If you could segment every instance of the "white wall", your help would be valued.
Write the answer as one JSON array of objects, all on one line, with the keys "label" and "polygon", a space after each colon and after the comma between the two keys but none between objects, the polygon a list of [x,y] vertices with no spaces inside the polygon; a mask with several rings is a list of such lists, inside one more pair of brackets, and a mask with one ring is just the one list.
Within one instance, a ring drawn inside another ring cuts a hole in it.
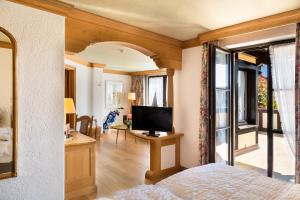
[{"label": "white wall", "polygon": [[111,109],[105,107],[105,81],[109,80],[112,81],[121,81],[123,84],[123,97],[121,102],[123,108],[125,109],[121,110],[120,117],[117,118],[117,123],[122,123],[122,118],[123,114],[127,114],[129,111],[129,103],[127,99],[127,95],[130,91],[131,83],[131,76],[127,75],[112,74],[108,73],[103,73],[103,69],[99,68],[93,68],[85,66],[67,59],[65,59],[65,64],[69,65],[76,68],[76,111],[78,115],[92,115],[98,120],[98,124],[102,123],[104,119],[107,115]]},{"label": "white wall", "polygon": [[198,148],[199,142],[199,134],[200,112],[200,72],[202,60],[201,59],[202,47],[195,47],[182,50],[182,70],[175,72],[174,79],[174,124],[176,132],[180,132],[184,133],[184,137],[182,137],[181,142],[181,165],[185,167],[192,167],[198,165],[200,156]]},{"label": "white wall", "polygon": [[93,69],[89,67],[80,64],[67,59],[65,59],[65,64],[69,65],[76,68],[76,111],[79,116],[84,115],[92,115],[93,113],[93,105],[92,107],[93,101],[93,88],[92,90]]},{"label": "white wall", "polygon": [[116,123],[122,123],[122,117],[123,115],[128,113],[129,111],[129,103],[127,98],[127,94],[130,92],[131,82],[131,76],[127,75],[122,75],[106,73],[103,73],[103,69],[95,68],[94,67],[93,80],[93,115],[97,118],[99,123],[102,123],[105,118],[110,111],[111,109],[105,107],[105,82],[108,81],[119,81],[123,83],[123,97],[121,101],[122,107],[125,109],[121,110],[120,109],[120,114],[118,118]]},{"label": "white wall", "polygon": [[64,199],[64,145],[63,128],[64,120],[63,107],[64,85],[64,30],[65,26],[64,21],[64,17],[59,16],[9,2],[0,0],[0,26],[9,31],[15,38],[17,42],[17,69],[18,109],[18,177],[8,179],[0,180],[0,200],[41,200],[60,200]]}]

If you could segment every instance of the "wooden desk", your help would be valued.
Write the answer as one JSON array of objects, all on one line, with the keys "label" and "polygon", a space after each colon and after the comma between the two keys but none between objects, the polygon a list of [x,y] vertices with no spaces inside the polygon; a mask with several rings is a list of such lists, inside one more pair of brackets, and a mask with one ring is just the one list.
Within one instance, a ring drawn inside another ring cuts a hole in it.
[{"label": "wooden desk", "polygon": [[[142,134],[142,131],[135,131],[131,130],[130,133],[136,137],[146,140],[150,141],[150,170],[147,170],[145,177],[153,181],[156,181],[164,177],[175,173],[181,170],[180,159],[180,138],[185,134],[181,133],[169,134],[166,133],[162,134],[158,137],[153,137],[147,136]],[[170,145],[175,145],[175,166],[165,169],[161,170],[161,147],[165,146],[169,146]]]},{"label": "wooden desk", "polygon": [[97,191],[97,187],[95,183],[95,146],[96,140],[90,137],[84,135],[78,132],[72,132],[73,139],[69,141],[65,141],[65,199],[71,199],[75,197],[79,197],[88,194],[93,193]]}]

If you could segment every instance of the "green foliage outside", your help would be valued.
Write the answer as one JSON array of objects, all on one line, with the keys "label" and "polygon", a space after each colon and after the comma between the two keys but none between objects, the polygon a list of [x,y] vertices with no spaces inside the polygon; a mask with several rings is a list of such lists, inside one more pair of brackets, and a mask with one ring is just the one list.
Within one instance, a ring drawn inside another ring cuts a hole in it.
[{"label": "green foliage outside", "polygon": [[[267,109],[267,83],[265,79],[260,77],[259,76],[258,83],[258,107],[263,109]],[[273,98],[273,106],[274,110],[277,110],[278,108],[278,104],[274,96]]]}]

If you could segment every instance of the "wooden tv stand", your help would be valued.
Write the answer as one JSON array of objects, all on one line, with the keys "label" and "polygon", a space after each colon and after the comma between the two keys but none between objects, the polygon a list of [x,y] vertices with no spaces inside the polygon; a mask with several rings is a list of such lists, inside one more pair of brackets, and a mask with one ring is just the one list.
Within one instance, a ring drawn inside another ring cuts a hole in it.
[{"label": "wooden tv stand", "polygon": [[[150,143],[150,170],[147,170],[145,176],[148,179],[152,181],[157,181],[167,176],[175,173],[181,171],[180,158],[180,138],[185,134],[181,133],[166,133],[162,134],[158,137],[154,137],[148,136],[143,134],[143,131],[136,131],[130,130],[130,133],[136,137],[144,140],[148,140]],[[164,146],[168,146],[170,145],[175,145],[175,166],[165,169],[161,170],[161,148]]]}]

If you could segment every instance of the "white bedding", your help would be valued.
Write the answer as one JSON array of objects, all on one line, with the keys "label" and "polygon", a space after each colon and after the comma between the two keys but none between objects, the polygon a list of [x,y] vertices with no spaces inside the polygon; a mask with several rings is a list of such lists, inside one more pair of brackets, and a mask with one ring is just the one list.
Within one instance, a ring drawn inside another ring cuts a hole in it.
[{"label": "white bedding", "polygon": [[0,128],[0,163],[8,163],[12,161],[12,139],[11,128]]},{"label": "white bedding", "polygon": [[147,200],[171,200],[186,199],[209,200],[289,200],[300,200],[300,186],[280,181],[263,176],[253,171],[242,170],[222,164],[211,164],[203,166],[189,169],[163,180],[155,185],[143,185],[131,189],[118,192],[111,199],[126,200],[132,200],[136,199]]}]

